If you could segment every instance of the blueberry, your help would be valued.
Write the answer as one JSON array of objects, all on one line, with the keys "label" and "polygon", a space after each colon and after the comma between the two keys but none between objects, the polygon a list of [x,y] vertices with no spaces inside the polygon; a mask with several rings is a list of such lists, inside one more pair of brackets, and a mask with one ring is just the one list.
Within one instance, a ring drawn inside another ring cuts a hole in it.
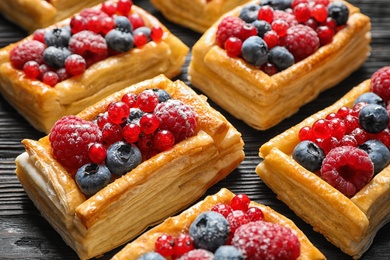
[{"label": "blueberry", "polygon": [[204,249],[213,252],[220,246],[225,244],[228,238],[230,232],[230,228],[228,222],[224,216],[219,213],[212,211],[205,211],[196,217],[196,218],[190,226],[189,230],[189,234],[194,240],[194,244],[195,248]]},{"label": "blueberry", "polygon": [[271,24],[263,20],[257,20],[253,22],[252,21],[252,25],[256,28],[258,33],[257,34],[259,37],[263,38],[264,34],[269,31],[271,30]]},{"label": "blueberry", "polygon": [[367,105],[363,107],[359,113],[358,117],[359,123],[362,128],[369,133],[378,133],[384,130],[388,125],[389,120],[389,116],[386,109],[383,106],[375,104],[367,104]]},{"label": "blueberry", "polygon": [[164,257],[160,254],[156,252],[149,252],[147,253],[146,253],[138,257],[137,260],[165,260],[165,257]]},{"label": "blueberry", "polygon": [[142,109],[136,108],[130,108],[130,114],[128,118],[127,123],[132,123],[140,125],[139,124],[140,118],[146,113],[141,110]]},{"label": "blueberry", "polygon": [[134,40],[133,36],[130,32],[122,31],[117,29],[113,29],[108,32],[105,37],[107,44],[109,48],[118,52],[124,52],[128,51],[133,48],[134,44]]},{"label": "blueberry", "polygon": [[313,142],[309,141],[302,141],[294,148],[292,156],[295,161],[296,161],[302,166],[306,169],[312,172],[316,172],[321,169],[321,166],[323,161],[325,157],[325,153],[324,152],[318,145]]},{"label": "blueberry", "polygon": [[113,174],[118,175],[123,175],[129,172],[140,164],[142,160],[142,156],[140,151],[135,145],[131,144],[121,141],[120,141],[113,144],[109,147],[107,151],[106,164],[108,168]]},{"label": "blueberry", "polygon": [[143,26],[141,27],[139,27],[133,31],[133,35],[136,35],[138,33],[143,33],[148,36],[148,39],[151,40],[150,36],[151,34],[151,29],[149,27]]},{"label": "blueberry", "polygon": [[262,1],[261,2],[261,6],[267,5],[271,6],[274,10],[285,10],[292,7],[292,0],[264,0]]},{"label": "blueberry", "polygon": [[115,16],[114,20],[116,25],[116,29],[118,29],[120,31],[127,32],[129,33],[133,31],[133,27],[131,23],[127,17],[123,16]]},{"label": "blueberry", "polygon": [[337,1],[338,2],[331,2],[328,6],[328,16],[334,19],[336,22],[338,26],[343,25],[344,25],[347,23],[349,15],[349,10],[345,3]]},{"label": "blueberry", "polygon": [[280,46],[276,46],[269,51],[269,62],[273,64],[281,71],[293,65],[294,63],[294,56],[284,47]]},{"label": "blueberry", "polygon": [[242,55],[245,60],[250,63],[256,66],[260,66],[264,64],[268,59],[268,49],[267,45],[263,39],[257,36],[251,36],[244,41],[242,45]]},{"label": "blueberry", "polygon": [[44,50],[43,55],[44,62],[49,66],[53,68],[58,69],[64,67],[65,62],[66,58],[72,54],[67,48],[63,47],[59,47],[49,46]]},{"label": "blueberry", "polygon": [[166,91],[161,89],[153,89],[154,92],[157,93],[158,99],[159,99],[159,103],[165,102],[170,99],[171,99],[171,98],[170,94]]},{"label": "blueberry", "polygon": [[214,260],[244,260],[244,257],[242,251],[235,247],[234,246],[224,245],[225,246],[221,246],[215,251],[214,256]]},{"label": "blueberry", "polygon": [[76,171],[75,180],[80,189],[85,195],[89,196],[93,195],[100,190],[110,183],[111,179],[111,174],[109,170],[106,166],[102,165],[94,164],[85,164]]},{"label": "blueberry", "polygon": [[390,152],[389,150],[381,141],[377,140],[368,140],[359,146],[359,148],[367,152],[370,158],[374,165],[374,174],[376,174],[383,170],[390,162]]},{"label": "blueberry", "polygon": [[44,40],[46,45],[49,46],[63,47],[67,47],[70,39],[71,37],[71,33],[69,29],[67,28],[53,28],[47,30],[44,35]]},{"label": "blueberry", "polygon": [[257,20],[258,16],[258,12],[260,8],[260,6],[256,4],[248,4],[243,7],[240,12],[239,17],[240,18],[246,22],[249,23],[251,23]]},{"label": "blueberry", "polygon": [[354,104],[356,104],[360,102],[364,102],[370,104],[377,104],[382,106],[385,107],[385,103],[383,99],[379,96],[376,94],[372,92],[366,92],[361,95],[355,100]]}]

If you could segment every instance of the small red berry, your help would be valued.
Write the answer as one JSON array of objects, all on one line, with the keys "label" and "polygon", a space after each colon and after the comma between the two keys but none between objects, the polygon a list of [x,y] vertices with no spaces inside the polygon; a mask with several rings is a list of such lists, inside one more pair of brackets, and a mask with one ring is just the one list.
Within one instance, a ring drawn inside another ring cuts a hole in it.
[{"label": "small red berry", "polygon": [[271,24],[274,19],[274,10],[271,6],[267,5],[265,5],[261,7],[258,12],[258,20],[263,20]]},{"label": "small red berry", "polygon": [[123,127],[123,131],[122,134],[125,141],[129,143],[134,143],[138,141],[141,133],[141,129],[139,125],[132,123],[128,124],[127,124]]},{"label": "small red berry", "polygon": [[156,131],[160,124],[160,122],[159,120],[155,115],[150,113],[147,113],[143,115],[140,120],[140,126],[141,132],[147,135],[152,134]]},{"label": "small red berry", "polygon": [[40,42],[45,43],[44,41],[44,37],[45,31],[44,29],[38,29],[34,31],[33,36],[33,40],[36,40]]},{"label": "small red berry", "polygon": [[313,123],[312,128],[312,132],[314,137],[317,138],[325,139],[330,137],[332,133],[332,130],[330,126],[328,121],[323,119],[320,119]]},{"label": "small red berry", "polygon": [[309,6],[308,4],[300,3],[293,8],[293,12],[297,20],[297,21],[302,23],[305,22],[310,19],[311,15],[311,11]]},{"label": "small red berry", "polygon": [[263,40],[267,43],[268,49],[272,49],[274,47],[278,45],[279,41],[279,36],[277,32],[273,30],[270,30],[265,33],[263,37]]},{"label": "small red berry", "polygon": [[229,214],[233,212],[233,210],[230,205],[225,204],[221,203],[217,203],[219,204],[214,205],[211,210],[217,212],[221,214],[226,218]]},{"label": "small red berry", "polygon": [[248,210],[249,205],[250,201],[250,198],[245,194],[237,194],[232,198],[230,202],[230,206],[231,206],[233,210],[240,210],[244,211],[244,212]]},{"label": "small red berry", "polygon": [[240,210],[234,210],[226,218],[229,224],[230,230],[233,234],[234,233],[236,229],[240,227],[240,226],[250,222],[250,220],[246,213],[244,211]]},{"label": "small red berry", "polygon": [[103,144],[99,143],[95,143],[91,144],[88,150],[88,155],[89,157],[93,163],[100,164],[104,163],[107,153],[106,147]]},{"label": "small red berry", "polygon": [[168,130],[159,130],[154,136],[154,146],[157,150],[162,151],[164,151],[172,147],[175,143],[175,139],[173,133]]},{"label": "small red berry", "polygon": [[173,248],[174,246],[174,237],[168,234],[164,234],[157,238],[156,242],[155,243],[155,251],[165,257],[171,256],[174,252]]},{"label": "small red berry", "polygon": [[143,46],[148,43],[148,37],[145,33],[139,32],[140,33],[136,33],[133,37],[134,37],[134,44],[137,48],[141,48]]},{"label": "small red berry", "polygon": [[322,22],[323,22],[327,19],[328,15],[328,10],[326,6],[322,4],[317,4],[312,7],[312,11],[311,12],[314,19],[321,23]]},{"label": "small red berry", "polygon": [[133,26],[133,30],[137,29],[137,28],[145,26],[145,23],[142,17],[142,16],[137,13],[133,13],[128,16],[128,18],[129,20]]},{"label": "small red berry", "polygon": [[176,256],[180,256],[194,249],[194,245],[193,238],[188,234],[183,233],[174,239],[174,244],[173,249],[174,253],[172,253]]},{"label": "small red berry", "polygon": [[65,65],[66,71],[71,75],[75,75],[73,76],[79,75],[85,72],[86,68],[86,63],[85,59],[81,56],[77,54],[73,54],[69,56],[68,56],[65,61]]},{"label": "small red berry", "polygon": [[256,207],[249,207],[246,213],[250,221],[257,221],[262,220],[264,219],[264,215],[261,209]]},{"label": "small red berry", "polygon": [[137,99],[137,95],[133,93],[128,93],[124,95],[123,96],[121,100],[129,106],[129,108],[133,108],[137,106],[136,99]]},{"label": "small red berry", "polygon": [[130,112],[130,109],[126,103],[121,101],[117,101],[119,102],[114,102],[110,103],[107,109],[108,115],[108,119],[111,123],[116,124],[121,124],[125,122],[129,116]]},{"label": "small red berry", "polygon": [[141,151],[147,151],[153,148],[154,146],[154,137],[151,135],[140,134],[138,142],[138,146]]},{"label": "small red berry", "polygon": [[272,31],[276,32],[279,37],[284,37],[286,34],[289,27],[289,25],[286,21],[279,19],[275,20],[274,20],[271,25]]},{"label": "small red berry", "polygon": [[229,37],[225,42],[225,49],[228,55],[232,57],[237,57],[241,54],[242,40],[236,37]]},{"label": "small red berry", "polygon": [[106,1],[104,2],[103,2],[101,6],[101,10],[110,16],[114,15],[116,12],[117,6],[116,8],[116,3],[110,1]]},{"label": "small red berry", "polygon": [[107,144],[112,144],[114,143],[122,140],[122,129],[119,125],[110,123],[106,123],[103,128],[102,131],[102,137],[103,141]]},{"label": "small red berry", "polygon": [[59,81],[59,77],[56,73],[52,71],[47,71],[49,72],[44,73],[42,77],[42,82],[52,87],[54,87]]},{"label": "small red berry", "polygon": [[116,11],[121,15],[126,16],[129,14],[133,3],[132,2],[131,0],[118,0],[117,5]]},{"label": "small red berry", "polygon": [[334,31],[328,27],[326,26],[321,26],[317,27],[316,31],[318,35],[320,42],[321,46],[326,45],[332,42],[334,34]]},{"label": "small red berry", "polygon": [[313,141],[315,139],[313,135],[312,130],[310,126],[306,126],[302,127],[299,131],[298,136],[301,142],[302,141],[306,140]]},{"label": "small red berry", "polygon": [[137,104],[140,109],[145,112],[153,112],[153,111],[159,102],[158,95],[153,90],[149,89],[147,89],[138,94],[137,99]]},{"label": "small red berry", "polygon": [[23,70],[26,76],[31,79],[36,79],[40,74],[40,68],[39,70],[40,65],[35,61],[29,61],[25,63],[23,67]]},{"label": "small red berry", "polygon": [[163,27],[161,27],[157,25],[156,25],[151,28],[151,34],[150,36],[153,41],[157,42],[161,41],[161,40],[163,36],[164,32],[162,28]]},{"label": "small red berry", "polygon": [[246,23],[241,27],[240,36],[239,38],[243,41],[244,41],[251,36],[257,36],[258,32],[256,27],[254,25],[247,23]]},{"label": "small red berry", "polygon": [[109,123],[108,117],[108,113],[106,111],[105,113],[99,114],[99,115],[96,120],[96,122],[99,128],[102,130],[106,123]]},{"label": "small red berry", "polygon": [[275,75],[275,74],[279,72],[278,68],[273,64],[268,62],[264,63],[260,68],[261,70],[269,76]]}]

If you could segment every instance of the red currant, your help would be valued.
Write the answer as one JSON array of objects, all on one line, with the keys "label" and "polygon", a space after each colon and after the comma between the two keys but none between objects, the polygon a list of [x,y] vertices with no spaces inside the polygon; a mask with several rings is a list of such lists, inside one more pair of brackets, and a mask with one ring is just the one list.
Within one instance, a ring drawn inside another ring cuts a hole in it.
[{"label": "red currant", "polygon": [[241,54],[242,40],[236,37],[229,37],[225,42],[225,49],[228,55],[232,57],[237,57]]},{"label": "red currant", "polygon": [[246,215],[244,211],[240,210],[234,210],[226,218],[229,224],[230,230],[233,234],[234,233],[236,229],[242,225],[250,222],[250,220],[248,216]]},{"label": "red currant", "polygon": [[101,6],[101,10],[110,16],[113,16],[116,12],[116,8],[117,10],[116,4],[110,1],[106,1],[104,2],[103,2]]},{"label": "red currant", "polygon": [[132,5],[133,4],[131,0],[118,0],[117,5],[116,11],[121,15],[127,16],[130,12]]},{"label": "red currant", "polygon": [[71,76],[66,70],[66,68],[60,68],[54,72],[58,75],[59,79],[59,82],[63,81],[71,77]]},{"label": "red currant", "polygon": [[246,23],[241,27],[240,34],[240,38],[243,42],[244,41],[251,36],[256,36],[258,33],[257,29],[254,25],[247,23]]},{"label": "red currant", "polygon": [[133,93],[128,93],[124,95],[123,94],[121,101],[127,104],[129,108],[133,108],[137,106],[137,101],[136,103],[137,95]]},{"label": "red currant", "polygon": [[[265,33],[263,37],[263,40],[267,43],[268,49],[272,49],[274,47],[278,45],[279,41],[279,36],[277,32],[273,30],[270,30]],[[282,33],[281,30],[280,33]]]},{"label": "red currant", "polygon": [[163,36],[164,32],[162,28],[163,27],[161,27],[157,25],[156,25],[151,28],[151,34],[150,36],[153,41],[157,42],[161,41],[161,40]]},{"label": "red currant", "polygon": [[112,144],[114,143],[122,140],[122,129],[119,125],[110,123],[106,123],[103,128],[102,131],[102,137],[103,141],[107,144]]},{"label": "red currant", "polygon": [[340,146],[350,146],[357,147],[357,142],[355,138],[351,135],[344,135],[341,139],[339,143]]},{"label": "red currant", "polygon": [[260,68],[261,70],[269,76],[275,75],[279,71],[277,67],[274,64],[267,62],[263,64]]},{"label": "red currant", "polygon": [[193,238],[188,234],[183,233],[174,239],[173,251],[175,252],[173,254],[176,256],[180,256],[194,249],[194,245]]},{"label": "red currant", "polygon": [[100,33],[104,35],[105,35],[110,31],[115,28],[115,22],[113,18],[111,17],[105,17],[100,19]]},{"label": "red currant", "polygon": [[103,144],[99,143],[95,143],[91,144],[88,151],[88,155],[92,162],[97,164],[101,164],[104,163],[107,153],[106,147]]},{"label": "red currant", "polygon": [[244,212],[248,210],[249,205],[250,201],[250,198],[245,194],[237,194],[232,198],[230,202],[230,206],[231,206],[233,210],[240,210],[244,211]]},{"label": "red currant", "polygon": [[320,119],[313,123],[312,128],[312,132],[314,137],[317,138],[325,139],[331,137],[332,131],[328,121],[323,119]]},{"label": "red currant", "polygon": [[139,48],[140,48],[146,44],[148,43],[148,37],[145,33],[139,32],[141,33],[136,33],[134,36],[134,45]]},{"label": "red currant", "polygon": [[127,118],[128,118],[130,113],[130,109],[126,103],[121,101],[117,101],[119,102],[114,102],[110,103],[107,109],[108,114],[108,118],[110,122],[114,124],[118,124],[118,125],[123,123],[126,122]]},{"label": "red currant", "polygon": [[155,251],[165,257],[167,257],[171,256],[174,252],[173,248],[174,246],[174,237],[168,234],[164,234],[157,238],[156,242],[155,243]]},{"label": "red currant", "polygon": [[141,131],[141,129],[139,125],[132,123],[128,124],[127,124],[123,127],[123,131],[122,134],[125,141],[129,143],[133,143],[138,142]]},{"label": "red currant", "polygon": [[217,212],[221,214],[226,218],[229,214],[233,212],[233,210],[230,205],[225,204],[221,203],[217,203],[219,204],[214,205],[211,210]]},{"label": "red currant", "polygon": [[315,139],[313,135],[312,130],[310,126],[306,126],[302,127],[299,131],[298,136],[300,141],[309,140],[311,141]]},{"label": "red currant", "polygon": [[175,140],[174,136],[172,132],[168,130],[159,130],[154,136],[154,146],[157,150],[162,151],[164,151],[170,148],[174,145],[175,141]]},{"label": "red currant", "polygon": [[59,77],[55,72],[51,71],[47,71],[47,72],[43,74],[42,79],[43,83],[44,83],[52,87],[54,87],[59,81]]},{"label": "red currant", "polygon": [[152,135],[150,135],[140,134],[138,142],[138,146],[141,151],[146,151],[153,148],[154,146],[154,139]]},{"label": "red currant", "polygon": [[140,109],[145,112],[153,112],[153,111],[159,102],[158,96],[157,95],[153,90],[149,89],[141,92],[137,97],[137,104]]},{"label": "red currant", "polygon": [[45,43],[44,38],[45,30],[43,29],[38,29],[34,31],[33,36],[33,40],[36,40],[40,42]]},{"label": "red currant", "polygon": [[269,23],[272,23],[274,14],[273,13],[274,11],[272,7],[268,5],[265,5],[260,8],[258,12],[258,20],[263,20]]},{"label": "red currant", "polygon": [[305,22],[310,19],[311,15],[311,11],[309,5],[307,4],[301,3],[297,5],[293,8],[293,10],[294,14],[297,21],[302,23]]},{"label": "red currant", "polygon": [[321,23],[322,22],[323,22],[327,19],[328,15],[328,10],[326,6],[322,4],[317,4],[312,7],[312,11],[311,12],[314,19]]},{"label": "red currant", "polygon": [[275,31],[279,37],[284,37],[286,34],[289,27],[289,23],[281,19],[276,19],[278,20],[273,21],[271,25],[272,31]]},{"label": "red currant", "polygon": [[40,65],[35,61],[28,61],[24,64],[23,69],[23,70],[25,74],[28,78],[35,79],[40,75],[40,68],[39,70]]},{"label": "red currant", "polygon": [[346,107],[344,106],[340,108],[337,112],[337,114],[339,117],[344,119],[346,116],[350,114],[351,110],[349,107]]},{"label": "red currant", "polygon": [[326,26],[320,26],[318,27],[317,27],[316,31],[318,35],[320,42],[320,43],[322,46],[328,44],[332,42],[334,34],[334,31],[328,27]]},{"label": "red currant", "polygon": [[352,136],[356,139],[357,143],[357,145],[361,145],[363,143],[368,140],[368,134],[367,132],[360,128],[355,128],[351,133]]},{"label": "red currant", "polygon": [[103,128],[107,122],[108,123],[109,123],[108,116],[108,112],[106,112],[101,114],[97,117],[96,122],[97,124],[100,129],[104,129]]},{"label": "red currant", "polygon": [[73,54],[69,56],[68,56],[65,61],[65,67],[67,72],[71,75],[79,75],[85,72],[86,68],[86,60],[81,56],[77,54]]},{"label": "red currant", "polygon": [[143,20],[142,16],[137,13],[133,13],[128,16],[128,18],[129,20],[133,26],[133,30],[137,29],[137,28],[145,26],[144,20]]},{"label": "red currant", "polygon": [[302,3],[305,4],[309,4],[309,0],[293,0],[291,4],[292,9],[294,9],[297,5]]},{"label": "red currant", "polygon": [[147,135],[154,133],[157,129],[159,127],[160,123],[159,119],[153,114],[149,113],[147,113],[142,116],[140,120],[140,126],[141,132],[142,132]]},{"label": "red currant", "polygon": [[261,209],[256,207],[249,207],[246,213],[250,221],[257,221],[262,220],[264,219],[264,215]]},{"label": "red currant", "polygon": [[314,18],[311,18],[309,19],[305,22],[303,24],[310,27],[314,30],[316,30],[319,24]]}]

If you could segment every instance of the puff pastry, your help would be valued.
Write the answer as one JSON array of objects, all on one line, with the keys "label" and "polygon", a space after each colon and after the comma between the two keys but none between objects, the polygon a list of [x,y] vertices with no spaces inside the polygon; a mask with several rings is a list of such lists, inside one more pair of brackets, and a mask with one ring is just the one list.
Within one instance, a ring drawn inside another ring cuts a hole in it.
[{"label": "puff pastry", "polygon": [[32,32],[36,29],[46,27],[54,23],[62,20],[78,12],[84,8],[96,5],[104,1],[105,0],[85,0],[81,1],[77,0],[2,0],[0,3],[0,11],[6,18],[15,23],[27,31]]},{"label": "puff pastry", "polygon": [[[112,56],[92,65],[81,75],[72,77],[51,87],[39,81],[26,78],[23,71],[15,69],[10,62],[9,53],[17,44],[30,40],[32,35],[19,42],[10,45],[0,50],[0,91],[8,102],[37,129],[47,133],[51,128],[55,121],[65,115],[76,114],[86,107],[93,104],[106,96],[134,83],[157,76],[162,73],[171,78],[179,74],[184,63],[189,48],[175,36],[154,17],[142,9],[133,5],[132,12],[137,12],[143,17],[147,26],[158,25],[163,28],[164,32],[162,40],[158,42],[149,42],[141,48],[134,48],[127,52]],[[68,18],[56,25],[64,25],[70,23]]]},{"label": "puff pastry", "polygon": [[187,1],[179,0],[151,0],[151,3],[163,14],[165,18],[175,23],[193,30],[200,33],[204,33],[220,16],[238,6],[250,1],[251,0],[185,0]]},{"label": "puff pastry", "polygon": [[244,160],[243,143],[240,133],[218,112],[209,106],[205,97],[198,95],[181,81],[172,82],[166,76],[160,76],[135,84],[111,95],[78,114],[83,119],[92,120],[105,110],[109,103],[120,100],[125,93],[138,93],[145,89],[158,88],[166,90],[171,96],[193,107],[198,115],[197,135],[180,142],[168,150],[143,162],[133,170],[110,184],[88,199],[81,192],[67,170],[53,158],[48,136],[37,141],[31,140],[22,140],[27,151],[16,158],[16,173],[26,192],[43,215],[69,246],[75,250],[82,260],[98,256],[132,239],[148,227],[159,222],[177,212],[196,200],[211,186],[226,176]]},{"label": "puff pastry", "polygon": [[263,181],[277,194],[278,198],[284,202],[298,215],[307,222],[311,224],[315,230],[323,234],[327,239],[346,253],[357,259],[369,248],[378,230],[390,220],[390,210],[388,206],[390,193],[390,167],[387,167],[379,173],[361,190],[350,199],[317,176],[303,168],[291,158],[294,147],[299,143],[298,132],[303,126],[311,125],[317,120],[332,112],[336,112],[340,107],[345,106],[351,107],[358,96],[370,90],[370,79],[354,88],[338,101],[331,106],[309,117],[297,125],[270,140],[261,147],[259,154],[264,160],[257,166],[256,171]]},{"label": "puff pastry", "polygon": [[[211,209],[215,205],[219,203],[224,203],[228,204],[235,194],[223,187],[218,193],[209,196],[176,216],[168,218],[164,222],[148,231],[127,245],[111,259],[118,260],[125,259],[134,260],[141,255],[154,250],[154,242],[161,234],[169,234],[177,237],[180,233],[187,232],[191,224],[200,213]],[[322,259],[326,259],[324,255],[312,244],[302,231],[290,220],[267,206],[255,202],[251,202],[251,206],[260,208],[264,212],[265,221],[281,224],[294,230],[298,237],[301,244],[301,254],[298,259],[302,260],[305,259],[309,260]]]},{"label": "puff pastry", "polygon": [[[360,13],[359,9],[347,3],[350,13],[346,27],[339,31],[333,39],[332,43],[321,47],[314,54],[284,70],[270,77],[262,71],[242,59],[229,57],[224,50],[215,43],[215,35],[217,30],[218,22],[213,25],[198,41],[192,49],[192,57],[189,67],[189,78],[192,84],[203,92],[224,109],[237,118],[242,120],[255,129],[264,130],[276,125],[281,121],[297,112],[300,107],[316,98],[320,92],[334,86],[353,72],[365,61],[370,52],[370,18]],[[242,6],[241,6],[223,16],[238,16]],[[261,1],[253,1],[257,4]]]}]

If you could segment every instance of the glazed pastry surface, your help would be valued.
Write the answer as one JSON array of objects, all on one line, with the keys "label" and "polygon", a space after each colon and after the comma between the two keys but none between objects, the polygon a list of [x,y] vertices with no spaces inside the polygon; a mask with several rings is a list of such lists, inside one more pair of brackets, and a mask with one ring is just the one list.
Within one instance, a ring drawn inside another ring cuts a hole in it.
[{"label": "glazed pastry surface", "polygon": [[[134,260],[143,254],[154,250],[154,243],[159,236],[163,234],[169,234],[175,237],[184,232],[188,232],[190,225],[200,213],[209,210],[215,205],[219,203],[224,203],[228,204],[235,194],[224,188],[217,193],[208,197],[182,212],[178,215],[167,219],[162,223],[143,234],[135,240],[128,244],[118,253],[113,258],[113,260],[119,260],[123,259]],[[298,260],[315,260],[326,259],[324,255],[314,246],[292,221],[267,206],[254,202],[249,205],[260,208],[264,214],[264,220],[270,222],[277,223],[292,229],[297,236],[301,244],[301,254]]]},{"label": "glazed pastry surface", "polygon": [[53,158],[48,136],[38,140],[22,140],[27,151],[16,158],[16,173],[26,192],[42,214],[70,247],[74,249],[81,259],[88,259],[102,254],[129,241],[151,225],[156,224],[186,207],[204,194],[207,189],[233,171],[244,160],[243,143],[240,133],[218,112],[209,106],[205,97],[198,95],[181,81],[172,82],[165,76],[161,75],[152,79],[141,82],[115,93],[82,111],[78,116],[87,120],[93,120],[106,109],[109,103],[120,100],[125,93],[139,93],[146,89],[159,88],[167,91],[172,97],[193,107],[198,115],[198,124],[195,135],[175,145],[171,148],[143,162],[130,172],[117,179],[91,197],[85,197],[78,188],[69,171]]},{"label": "glazed pastry surface", "polygon": [[[12,48],[24,41],[31,40],[32,35],[19,42],[10,45],[0,50],[0,91],[10,104],[33,126],[38,130],[47,133],[58,119],[65,115],[74,114],[91,105],[108,95],[132,84],[163,74],[170,78],[177,76],[180,72],[189,48],[175,36],[154,17],[142,9],[133,5],[132,12],[137,12],[143,17],[147,26],[159,25],[165,31],[162,40],[158,42],[150,42],[141,48],[134,48],[127,52],[112,56],[92,65],[81,75],[72,77],[51,87],[40,81],[28,79],[21,70],[17,70],[11,65],[9,55]],[[52,26],[60,26],[70,23],[68,19]]]},{"label": "glazed pastry surface", "polygon": [[267,185],[277,194],[278,198],[288,205],[295,213],[312,226],[316,231],[321,233],[332,243],[346,253],[357,259],[370,247],[378,230],[390,220],[390,210],[388,206],[390,192],[390,167],[388,166],[374,177],[366,186],[351,198],[347,197],[316,175],[302,167],[291,158],[294,147],[299,143],[298,132],[304,126],[310,126],[317,120],[324,117],[330,113],[335,112],[341,107],[346,106],[351,107],[358,96],[370,90],[370,80],[366,80],[354,88],[333,105],[309,117],[300,123],[268,141],[259,149],[259,156],[264,159],[256,168],[256,172]]},{"label": "glazed pastry surface", "polygon": [[[258,68],[241,59],[228,56],[225,51],[216,44],[215,36],[219,22],[222,18],[203,34],[192,49],[192,58],[189,67],[189,78],[192,84],[203,92],[211,99],[235,117],[243,121],[253,128],[260,130],[268,129],[297,112],[301,106],[313,100],[323,91],[336,85],[362,65],[369,55],[371,38],[370,31],[370,18],[360,13],[359,9],[347,3],[350,15],[346,26],[335,35],[331,43],[321,47],[312,55],[273,76],[269,76]],[[223,16],[238,16],[243,6],[239,6]],[[257,4],[261,1],[252,1]]]}]

